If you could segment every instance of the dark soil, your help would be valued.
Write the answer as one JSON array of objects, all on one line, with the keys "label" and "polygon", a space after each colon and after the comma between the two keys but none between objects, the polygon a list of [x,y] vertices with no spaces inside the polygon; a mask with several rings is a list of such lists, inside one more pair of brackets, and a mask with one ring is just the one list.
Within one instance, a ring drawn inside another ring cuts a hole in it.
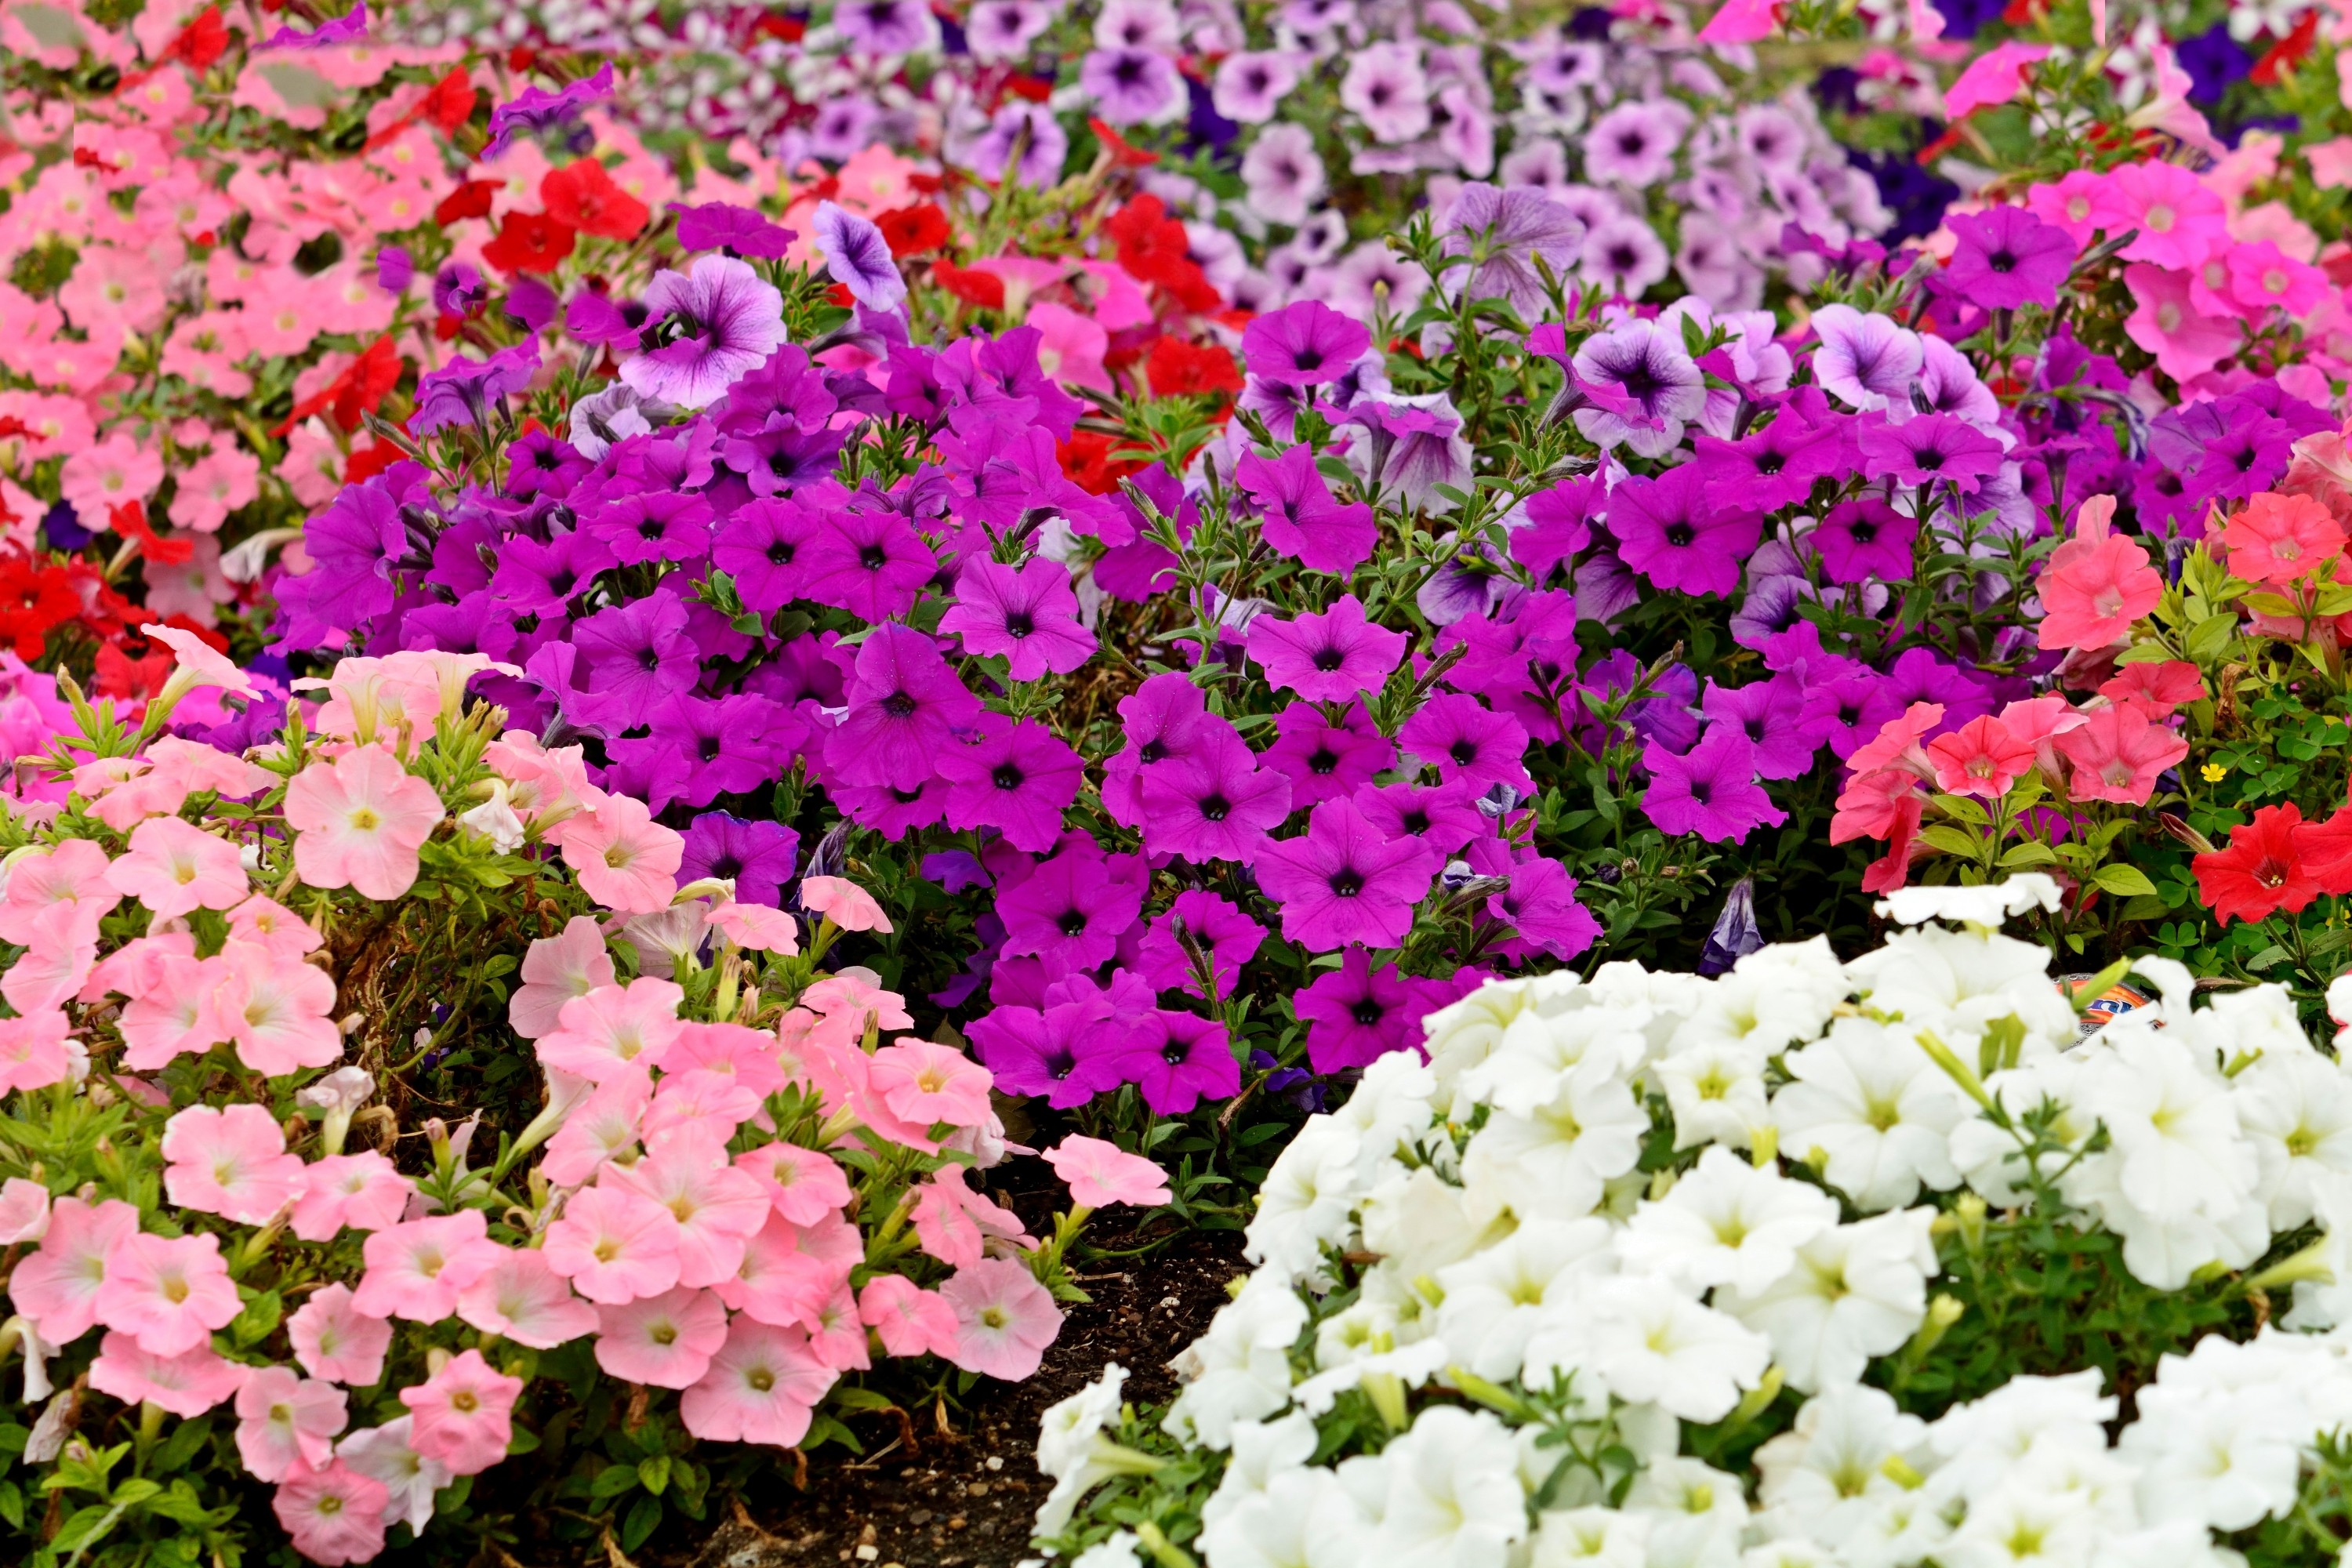
[{"label": "dark soil", "polygon": [[[810,1458],[805,1492],[783,1483],[771,1497],[747,1498],[678,1568],[795,1568],[798,1564],[865,1563],[888,1568],[1008,1568],[1028,1555],[1029,1524],[1051,1484],[1034,1468],[1034,1444],[1042,1411],[1096,1378],[1107,1361],[1128,1368],[1127,1396],[1139,1405],[1168,1401],[1178,1386],[1166,1364],[1205,1329],[1227,1298],[1226,1281],[1246,1271],[1237,1232],[1189,1230],[1145,1258],[1081,1265],[1075,1278],[1094,1300],[1073,1306],[1037,1376],[1016,1386],[983,1381],[948,1436],[928,1417],[901,1431],[887,1421],[861,1419],[857,1429],[874,1441],[863,1460],[830,1445]],[[1111,1210],[1094,1218],[1086,1239],[1109,1253],[1129,1246]]]}]

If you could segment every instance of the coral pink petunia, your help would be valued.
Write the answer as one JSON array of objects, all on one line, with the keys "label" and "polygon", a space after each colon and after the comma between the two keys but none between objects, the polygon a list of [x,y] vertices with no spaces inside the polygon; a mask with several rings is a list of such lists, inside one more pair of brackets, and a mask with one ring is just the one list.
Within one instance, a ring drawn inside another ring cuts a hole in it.
[{"label": "coral pink petunia", "polygon": [[587,1300],[603,1304],[617,1304],[662,1293],[677,1284],[680,1264],[678,1223],[666,1207],[638,1194],[616,1187],[599,1186],[575,1193],[566,1203],[562,1215],[549,1226],[543,1249],[551,1265]]},{"label": "coral pink petunia", "polygon": [[307,1180],[303,1162],[286,1152],[283,1133],[276,1120],[260,1105],[238,1104],[218,1109],[196,1105],[176,1112],[166,1124],[161,1146],[165,1162],[164,1194],[174,1205],[250,1225],[265,1224],[304,1192]]},{"label": "coral pink petunia", "polygon": [[149,1354],[173,1358],[207,1345],[211,1331],[224,1328],[242,1309],[215,1235],[201,1233],[175,1237],[136,1233],[121,1239],[105,1258],[105,1277],[98,1293],[97,1316],[108,1328],[131,1335]]},{"label": "coral pink petunia", "polygon": [[547,1350],[594,1331],[598,1322],[596,1309],[578,1299],[540,1250],[526,1248],[505,1251],[499,1261],[459,1292],[458,1315],[469,1325],[534,1349]]},{"label": "coral pink petunia", "polygon": [[2254,495],[2226,525],[2221,535],[2231,574],[2249,580],[2273,584],[2287,584],[2305,576],[2342,552],[2347,535],[2325,505],[2306,495],[2287,496],[2266,492]]},{"label": "coral pink petunia", "polygon": [[680,1288],[632,1302],[597,1308],[600,1331],[593,1349],[597,1363],[606,1373],[627,1382],[666,1389],[683,1390],[700,1381],[728,1338],[728,1313],[719,1298],[707,1289]]},{"label": "coral pink petunia", "polygon": [[408,891],[419,873],[419,849],[444,817],[443,803],[429,783],[410,774],[390,750],[373,744],[352,750],[331,762],[314,762],[288,784],[284,811],[287,824],[297,831],[294,864],[304,883],[330,889],[349,886],[371,900],[392,900]]},{"label": "coral pink petunia", "polygon": [[2108,531],[2116,500],[2103,494],[2084,502],[2078,513],[2075,536],[2053,551],[2037,584],[2046,614],[2038,631],[2042,648],[2103,648],[2122,639],[2133,622],[2151,612],[2161,596],[2164,581],[2149,563],[2146,550],[2134,539]]},{"label": "coral pink petunia", "polygon": [[278,1481],[299,1466],[321,1467],[332,1458],[334,1438],[348,1425],[347,1394],[331,1383],[303,1378],[284,1366],[251,1368],[236,1397],[236,1446],[247,1470],[261,1481]]},{"label": "coral pink petunia", "polygon": [[109,1198],[94,1205],[77,1196],[58,1199],[38,1249],[17,1263],[9,1280],[9,1295],[16,1309],[35,1322],[42,1338],[50,1344],[63,1346],[80,1337],[96,1323],[98,1296],[106,1278],[106,1259],[118,1244],[139,1230],[139,1209],[126,1202]]},{"label": "coral pink petunia", "polygon": [[949,1359],[962,1369],[1015,1383],[1036,1373],[1045,1350],[1056,1339],[1064,1317],[1046,1290],[1022,1263],[1011,1259],[989,1258],[959,1270],[941,1286],[940,1292],[956,1312],[960,1331],[956,1351]]},{"label": "coral pink petunia", "polygon": [[336,1282],[315,1291],[287,1321],[289,1337],[296,1361],[311,1377],[366,1388],[380,1381],[394,1331],[388,1321],[358,1311],[351,1288]]},{"label": "coral pink petunia", "polygon": [[2160,773],[2182,762],[2188,754],[2187,742],[2136,707],[2101,708],[2085,715],[2084,723],[2058,738],[2058,750],[2075,765],[2069,789],[2077,800],[2102,800],[2126,805],[2145,805]]},{"label": "coral pink petunia", "polygon": [[328,1568],[370,1561],[383,1552],[389,1490],[383,1483],[337,1460],[320,1469],[298,1467],[278,1487],[271,1501],[274,1513],[301,1557]]},{"label": "coral pink petunia", "polygon": [[1107,1141],[1072,1134],[1042,1156],[1069,1187],[1074,1202],[1091,1209],[1118,1204],[1137,1206],[1160,1206],[1170,1203],[1171,1195],[1163,1170],[1151,1161],[1125,1152]]},{"label": "coral pink petunia", "polygon": [[413,1415],[411,1444],[416,1453],[445,1465],[457,1476],[477,1474],[503,1459],[512,1437],[511,1411],[525,1384],[521,1379],[498,1373],[477,1350],[468,1350],[448,1361],[424,1384],[400,1390],[399,1397]]},{"label": "coral pink petunia", "polygon": [[1997,798],[2035,764],[2035,748],[2012,734],[1997,718],[1982,715],[1952,732],[1926,742],[1925,752],[1935,767],[1937,785],[1948,794]]},{"label": "coral pink petunia", "polygon": [[565,862],[577,873],[581,888],[602,906],[622,913],[652,913],[668,908],[677,891],[676,874],[683,861],[684,839],[677,831],[652,821],[646,805],[625,795],[609,795],[592,812],[567,818],[556,831]]},{"label": "coral pink petunia", "polygon": [[487,1221],[480,1210],[464,1209],[455,1213],[404,1222],[369,1236],[362,1247],[366,1269],[352,1302],[358,1311],[378,1318],[398,1317],[422,1322],[436,1322],[453,1312],[459,1292],[495,1264],[504,1249],[487,1238]]},{"label": "coral pink petunia", "polygon": [[225,910],[245,900],[250,887],[235,846],[178,817],[160,816],[141,823],[130,833],[128,852],[109,867],[108,882],[116,891],[140,900],[159,921],[175,918],[199,908]]},{"label": "coral pink petunia", "polygon": [[838,1374],[817,1359],[802,1331],[769,1326],[739,1316],[704,1377],[682,1395],[679,1415],[690,1435],[708,1440],[750,1442],[787,1447],[798,1444],[807,1434],[814,1408],[835,1382]]}]

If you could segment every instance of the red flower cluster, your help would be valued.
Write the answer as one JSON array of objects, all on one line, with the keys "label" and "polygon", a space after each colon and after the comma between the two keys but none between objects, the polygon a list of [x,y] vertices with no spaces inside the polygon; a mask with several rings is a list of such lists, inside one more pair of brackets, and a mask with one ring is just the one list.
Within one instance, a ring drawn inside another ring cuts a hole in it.
[{"label": "red flower cluster", "polygon": [[1181,222],[1169,216],[1160,198],[1150,194],[1137,196],[1105,224],[1104,232],[1117,244],[1118,263],[1135,279],[1160,289],[1186,310],[1196,313],[1215,310],[1221,303],[1221,296],[1189,254],[1190,240]]},{"label": "red flower cluster", "polygon": [[2231,832],[2226,848],[2196,855],[2192,863],[2201,899],[2220,919],[2257,921],[2279,910],[2299,912],[2323,893],[2332,896],[2352,895],[2352,806],[2341,807],[2322,822],[2305,822],[2298,806],[2291,803],[2257,809],[2251,823]]}]

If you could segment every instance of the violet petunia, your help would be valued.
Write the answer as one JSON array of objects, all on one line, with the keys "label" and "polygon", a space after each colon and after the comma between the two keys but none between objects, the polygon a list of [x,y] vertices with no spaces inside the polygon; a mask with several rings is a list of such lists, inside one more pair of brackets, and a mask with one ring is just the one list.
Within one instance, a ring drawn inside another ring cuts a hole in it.
[{"label": "violet petunia", "polygon": [[1743,731],[1717,724],[1686,753],[1677,756],[1654,742],[1645,748],[1643,761],[1651,776],[1641,807],[1652,823],[1670,837],[1691,834],[1711,843],[1743,842],[1755,826],[1786,822],[1786,814],[1775,806],[1755,778],[1753,750]]},{"label": "violet petunia", "polygon": [[881,230],[873,223],[827,200],[820,205],[814,219],[814,243],[825,261],[830,277],[846,288],[859,303],[873,311],[889,311],[906,299],[906,287]]},{"label": "violet petunia", "polygon": [[757,259],[775,259],[782,258],[797,236],[749,207],[719,202],[691,205],[672,202],[667,205],[676,217],[676,237],[680,247],[688,251],[723,248],[738,256]]},{"label": "violet petunia", "polygon": [[1250,655],[1263,668],[1269,685],[1277,690],[1291,689],[1310,701],[1346,701],[1363,692],[1377,692],[1402,659],[1408,640],[1404,635],[1369,622],[1360,599],[1347,594],[1325,612],[1302,614],[1290,621],[1262,615],[1251,623],[1246,638]]},{"label": "violet petunia", "polygon": [[1251,374],[1289,386],[1317,385],[1339,378],[1371,344],[1368,327],[1316,300],[1299,300],[1252,321],[1243,335],[1242,354]]},{"label": "violet petunia", "polygon": [[1811,771],[1817,752],[1827,737],[1829,725],[1824,716],[1808,713],[1805,685],[1791,673],[1781,672],[1768,679],[1733,688],[1708,681],[1700,705],[1710,726],[1726,726],[1741,731],[1753,748],[1755,773],[1764,780],[1785,780],[1801,777]]},{"label": "violet petunia", "polygon": [[1543,191],[1525,186],[1498,190],[1494,184],[1479,180],[1462,186],[1441,233],[1444,255],[1468,258],[1441,273],[1441,283],[1471,300],[1498,298],[1507,300],[1524,321],[1535,321],[1548,310],[1550,298],[1536,263],[1542,261],[1556,280],[1565,279],[1575,266],[1587,235],[1584,223]]},{"label": "violet petunia", "polygon": [[1123,875],[1091,845],[1065,848],[1013,888],[1000,893],[994,908],[1008,934],[1004,952],[1008,956],[1034,955],[1078,968],[1094,968],[1110,958],[1140,913],[1144,888],[1137,877]]},{"label": "violet petunia", "polygon": [[1290,813],[1292,792],[1288,779],[1272,769],[1261,768],[1246,745],[1229,729],[1207,731],[1185,754],[1143,766],[1136,784],[1145,847],[1150,854],[1175,854],[1200,865],[1220,860],[1246,863]]},{"label": "violet petunia", "polygon": [[1147,1108],[1159,1116],[1184,1115],[1204,1100],[1224,1100],[1240,1091],[1240,1066],[1232,1050],[1223,1023],[1167,1009],[1153,1009],[1127,1037],[1112,1064],[1122,1080],[1134,1083]]},{"label": "violet petunia", "polygon": [[608,62],[591,77],[572,82],[554,93],[532,86],[509,102],[493,107],[488,125],[488,140],[478,156],[485,162],[499,158],[517,133],[541,131],[571,123],[590,105],[613,98],[614,86],[614,68]]},{"label": "violet petunia", "polygon": [[1475,795],[1499,784],[1527,795],[1534,787],[1523,762],[1529,738],[1526,728],[1511,716],[1494,712],[1472,695],[1438,692],[1399,730],[1398,739],[1412,756],[1436,769],[1444,782],[1466,784]]},{"label": "violet petunia", "polygon": [[959,681],[929,635],[902,625],[888,623],[875,627],[859,646],[845,694],[846,715],[826,740],[824,756],[833,775],[848,784],[914,791],[934,777],[936,758],[951,743],[951,731],[974,722],[982,703]]},{"label": "violet petunia", "polygon": [[1754,551],[1761,536],[1761,517],[1753,510],[1718,509],[1708,501],[1704,475],[1693,465],[1684,465],[1654,479],[1632,478],[1619,484],[1611,495],[1610,525],[1624,563],[1659,587],[1675,592],[1727,595],[1737,586],[1746,557]]},{"label": "violet petunia", "polygon": [[715,529],[710,552],[714,566],[730,575],[744,605],[763,616],[772,616],[803,595],[808,571],[803,557],[823,527],[816,512],[787,498],[755,499],[739,508]]},{"label": "violet petunia", "polygon": [[899,513],[878,506],[871,510],[825,510],[814,537],[803,552],[801,595],[815,602],[845,609],[872,623],[905,615],[939,568],[930,548]]},{"label": "violet petunia", "polygon": [[698,816],[686,830],[682,862],[677,876],[681,883],[709,877],[732,881],[737,900],[781,907],[782,889],[794,879],[798,855],[798,836],[787,826],[767,820],[747,821],[721,812],[707,812]]},{"label": "violet petunia", "polygon": [[1394,763],[1394,749],[1374,724],[1360,701],[1352,703],[1336,722],[1313,702],[1294,702],[1282,709],[1276,720],[1276,742],[1265,752],[1265,763],[1290,778],[1295,808],[1348,796]]},{"label": "violet petunia", "polygon": [[415,409],[406,426],[412,435],[422,436],[459,424],[484,426],[490,404],[527,387],[541,365],[535,344],[525,342],[504,349],[479,362],[463,354],[452,356],[447,363],[421,376],[417,386]]},{"label": "violet petunia", "polygon": [[1361,946],[1349,946],[1339,968],[1326,973],[1293,997],[1294,1012],[1307,1027],[1308,1064],[1318,1075],[1367,1066],[1388,1053],[1420,1044],[1422,993],[1390,963],[1373,969],[1369,952]]},{"label": "violet petunia", "polygon": [[1538,857],[1512,864],[1505,890],[1489,898],[1486,907],[1487,915],[1514,928],[1521,937],[1560,961],[1572,958],[1587,950],[1602,935],[1600,922],[1574,896],[1579,884],[1558,861]]},{"label": "violet petunia", "polygon": [[643,300],[649,318],[640,340],[649,346],[625,361],[619,369],[622,381],[646,397],[688,408],[700,408],[719,399],[735,381],[761,364],[784,340],[782,294],[743,261],[719,255],[698,256],[688,273],[663,269],[647,287]]},{"label": "violet petunia", "polygon": [[2081,248],[2063,229],[2046,224],[2021,206],[1996,205],[1976,214],[1952,213],[1945,220],[1956,241],[1952,257],[1939,281],[1946,289],[1988,310],[2030,306],[2053,307]]},{"label": "violet petunia", "polygon": [[1205,999],[1203,968],[1213,984],[1213,995],[1220,1001],[1233,994],[1244,964],[1259,951],[1267,931],[1227,899],[1197,888],[1179,894],[1167,912],[1150,921],[1138,947],[1137,968],[1158,991],[1180,990]]},{"label": "violet petunia", "polygon": [[1260,510],[1263,536],[1275,550],[1315,571],[1344,575],[1370,556],[1378,538],[1378,523],[1369,504],[1338,502],[1316,463],[1314,451],[1301,444],[1269,460],[1247,451],[1237,460],[1234,482]]},{"label": "violet petunia", "polygon": [[964,564],[957,578],[957,602],[940,620],[940,631],[961,636],[967,655],[1005,655],[1012,679],[1039,680],[1047,673],[1067,673],[1082,668],[1097,651],[1097,638],[1078,621],[1079,605],[1065,564],[1035,556],[1018,568],[988,560],[974,560]]},{"label": "violet petunia", "polygon": [[995,723],[983,725],[977,740],[944,746],[936,759],[937,772],[946,784],[946,823],[952,829],[996,828],[1013,847],[1033,854],[1051,849],[1062,835],[1065,810],[1075,801],[1085,774],[1082,758],[1034,719],[1008,723],[992,714]]}]

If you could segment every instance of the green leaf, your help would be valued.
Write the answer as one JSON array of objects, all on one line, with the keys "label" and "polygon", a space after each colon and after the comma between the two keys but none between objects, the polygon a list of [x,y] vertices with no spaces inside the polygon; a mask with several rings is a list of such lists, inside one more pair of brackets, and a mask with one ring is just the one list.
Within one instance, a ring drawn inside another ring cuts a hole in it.
[{"label": "green leaf", "polygon": [[2201,664],[2216,663],[2227,650],[2237,631],[2239,620],[2235,614],[2221,614],[2206,617],[2191,629],[2185,640],[2185,649],[2191,658]]},{"label": "green leaf", "polygon": [[[854,1410],[878,1411],[896,1408],[895,1403],[883,1394],[864,1387],[845,1384],[836,1386],[831,1396],[831,1402]],[[1171,1131],[1175,1124],[1170,1125]]]},{"label": "green leaf", "polygon": [[624,1464],[614,1464],[607,1467],[596,1476],[591,1487],[591,1496],[597,1500],[606,1500],[635,1489],[642,1483],[641,1466]]},{"label": "green leaf", "polygon": [[247,1304],[228,1327],[232,1341],[240,1349],[249,1348],[268,1336],[278,1327],[282,1316],[282,1300],[275,1290],[257,1295]]},{"label": "green leaf", "polygon": [[2004,868],[2015,868],[2053,864],[2057,862],[2058,857],[2049,845],[2038,841],[2028,841],[2012,847],[2001,856],[1999,864]]},{"label": "green leaf", "polygon": [[663,1492],[668,1484],[672,1462],[670,1456],[665,1453],[653,1456],[640,1462],[636,1468],[638,1479],[648,1493],[657,1496]]},{"label": "green leaf", "polygon": [[1979,804],[1964,796],[1939,793],[1933,797],[1934,805],[1946,815],[1972,826],[1982,828],[1990,826],[1990,816]]},{"label": "green leaf", "polygon": [[1958,827],[1939,824],[1923,828],[1918,835],[1922,840],[1950,854],[1971,859],[1982,852],[1983,841],[1977,836]]},{"label": "green leaf", "polygon": [[118,1505],[128,1508],[138,1507],[162,1492],[163,1489],[160,1483],[145,1478],[134,1477],[127,1479],[115,1489],[112,1500]]},{"label": "green leaf", "polygon": [[627,1515],[621,1532],[622,1547],[625,1552],[635,1552],[659,1525],[663,1511],[661,1502],[653,1497],[642,1497],[635,1503]]},{"label": "green leaf", "polygon": [[2156,893],[2155,884],[2142,872],[2130,865],[2112,864],[2100,868],[2093,873],[2092,880],[2104,890],[2123,897],[2148,896]]}]

